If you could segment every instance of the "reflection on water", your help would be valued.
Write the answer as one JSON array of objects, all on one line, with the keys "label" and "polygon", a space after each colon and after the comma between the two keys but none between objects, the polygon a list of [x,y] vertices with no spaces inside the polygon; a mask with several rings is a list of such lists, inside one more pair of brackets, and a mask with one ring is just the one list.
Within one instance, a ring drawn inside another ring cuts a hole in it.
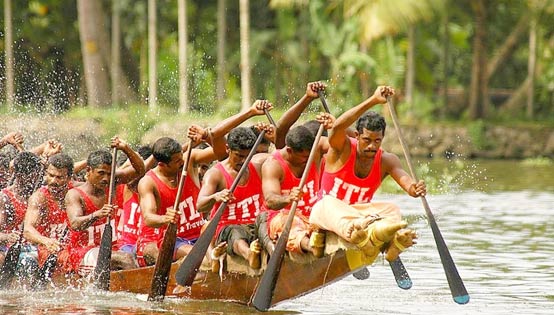
[{"label": "reflection on water", "polygon": [[[550,226],[554,220],[554,178],[554,166],[532,168],[519,163],[494,161],[494,163],[482,162],[477,169],[487,169],[485,178],[460,175],[453,183],[463,188],[453,193],[427,196],[429,203],[471,298],[469,304],[459,305],[453,303],[437,250],[420,201],[403,195],[378,194],[375,200],[389,200],[399,205],[411,226],[418,231],[419,243],[401,256],[414,284],[410,291],[397,288],[390,268],[379,259],[370,269],[370,279],[361,281],[350,277],[298,299],[279,304],[270,314],[449,314],[551,314],[554,307],[554,290],[550,287],[554,280],[554,245],[554,229]],[[147,297],[123,293],[101,293],[69,290],[59,292],[0,292],[0,314],[169,314],[259,314],[250,308],[232,303],[192,301],[169,299],[162,303],[145,302]],[[478,186],[487,188],[482,191],[470,190]]]}]

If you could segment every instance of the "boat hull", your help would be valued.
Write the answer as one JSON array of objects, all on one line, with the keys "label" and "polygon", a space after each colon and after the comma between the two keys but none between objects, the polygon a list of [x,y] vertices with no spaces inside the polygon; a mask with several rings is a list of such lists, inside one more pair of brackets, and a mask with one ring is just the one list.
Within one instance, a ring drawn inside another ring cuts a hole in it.
[{"label": "boat hull", "polygon": [[[357,259],[352,259],[345,250],[339,250],[332,254],[307,263],[297,263],[286,257],[283,262],[271,304],[272,306],[280,302],[306,294],[345,277],[354,272],[365,265]],[[250,275],[243,273],[227,272],[220,278],[219,274],[209,271],[200,271],[190,289],[177,295],[172,293],[176,286],[175,275],[180,262],[172,263],[166,296],[175,296],[199,300],[219,300],[232,301],[249,305],[261,277],[257,275]],[[149,294],[154,267],[146,267],[132,270],[116,271],[111,273],[110,291],[123,291],[141,294]]]}]

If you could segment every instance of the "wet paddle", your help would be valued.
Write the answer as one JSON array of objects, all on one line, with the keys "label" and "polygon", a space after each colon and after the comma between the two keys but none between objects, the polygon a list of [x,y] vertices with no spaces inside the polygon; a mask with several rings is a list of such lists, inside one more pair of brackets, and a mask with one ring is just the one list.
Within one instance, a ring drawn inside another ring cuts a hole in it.
[{"label": "wet paddle", "polygon": [[[60,252],[56,252],[50,254],[42,266],[38,271],[35,279],[30,288],[34,290],[42,289],[51,279],[53,272],[57,266],[58,258],[58,253]],[[66,226],[62,235],[60,238],[60,242],[63,242],[67,236],[69,232],[69,227]]]},{"label": "wet paddle", "polygon": [[[281,266],[286,250],[286,246],[298,203],[298,201],[294,201],[291,206],[285,225],[267,265],[266,269],[263,274],[254,294],[252,303],[255,308],[260,311],[266,311],[269,309]],[[306,181],[310,169],[318,150],[317,150],[320,139],[324,130],[323,124],[321,124],[319,128],[313,144],[311,150],[309,157],[299,184],[300,189],[302,189]]]},{"label": "wet paddle", "polygon": [[[94,283],[96,287],[102,290],[109,290],[110,282],[110,267],[112,248],[112,235],[111,216],[107,216],[106,222],[102,236],[96,265],[93,274]],[[112,204],[113,202],[115,190],[115,177],[117,161],[117,148],[113,148],[112,155],[112,159],[110,183],[109,189],[108,204]]]},{"label": "wet paddle", "polygon": [[[470,298],[449,251],[432,212],[426,199],[425,196],[420,196],[422,202],[433,234],[440,257],[454,301],[459,304],[464,304],[468,303]],[[399,125],[395,110],[392,106],[390,96],[387,100],[388,108],[400,142],[412,178],[417,181],[417,179],[409,152]]]},{"label": "wet paddle", "polygon": [[[227,206],[227,202],[222,202],[215,214],[211,219],[205,230],[200,236],[195,244],[180,266],[175,276],[178,284],[185,287],[191,286],[205,255],[208,248],[215,234],[217,226]],[[229,190],[233,192],[238,185],[243,174],[245,173],[252,158],[256,153],[256,149],[263,139],[266,131],[262,129],[255,143],[232,184]]]},{"label": "wet paddle", "polygon": [[6,254],[4,261],[4,263],[0,269],[0,289],[4,289],[10,284],[11,280],[14,276],[17,268],[18,263],[23,241],[23,224],[22,226],[18,241],[11,245]]},{"label": "wet paddle", "polygon": [[[158,256],[155,266],[154,272],[151,283],[151,288],[148,297],[148,301],[162,301],[166,293],[170,270],[173,259],[173,255],[176,241],[177,225],[173,222],[168,224]],[[186,162],[182,169],[181,176],[179,181],[178,188],[174,205],[174,209],[179,213],[179,205],[184,187],[184,183],[187,176],[187,172],[190,161],[192,149],[192,142],[189,142],[187,151]]]}]

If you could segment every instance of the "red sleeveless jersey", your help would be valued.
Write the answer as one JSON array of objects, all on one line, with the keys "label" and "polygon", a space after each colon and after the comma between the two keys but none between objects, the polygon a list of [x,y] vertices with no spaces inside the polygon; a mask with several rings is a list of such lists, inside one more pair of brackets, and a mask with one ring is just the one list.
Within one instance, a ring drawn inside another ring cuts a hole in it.
[{"label": "red sleeveless jersey", "polygon": [[118,234],[118,245],[135,245],[137,241],[139,233],[139,228],[142,221],[141,211],[139,205],[139,197],[138,193],[132,191],[132,196],[128,200],[124,201],[121,207],[122,211],[117,228]]},{"label": "red sleeveless jersey", "polygon": [[[224,212],[218,225],[216,234],[216,237],[225,226],[233,224],[249,224],[254,223],[257,216],[263,203],[263,196],[261,179],[253,164],[249,162],[248,166],[249,174],[248,182],[244,185],[238,185],[233,193],[235,200],[227,203],[227,208]],[[221,163],[218,163],[214,166],[224,175],[226,183],[226,188],[230,189],[235,178],[232,177]],[[210,216],[212,219],[219,208],[220,203],[216,203],[213,207]]]},{"label": "red sleeveless jersey", "polygon": [[[308,173],[307,179],[303,188],[303,196],[297,205],[297,210],[301,212],[304,216],[309,217],[312,207],[318,199],[319,183],[318,171],[315,164],[312,164]],[[275,151],[273,156],[282,167],[284,175],[283,180],[281,183],[281,194],[285,195],[289,193],[292,188],[297,187],[300,183],[301,178],[295,176],[282,156],[279,150]],[[290,210],[290,205],[289,205],[280,210]]]},{"label": "red sleeveless jersey", "polygon": [[67,224],[67,215],[64,208],[60,208],[59,204],[52,196],[47,186],[42,186],[38,191],[43,194],[46,199],[47,203],[47,211],[46,216],[40,219],[37,226],[36,225],[36,230],[42,235],[50,238],[58,240],[60,239]]},{"label": "red sleeveless jersey", "polygon": [[12,231],[17,230],[23,221],[25,216],[26,208],[27,210],[27,201],[23,202],[16,198],[13,192],[7,188],[3,188],[2,192],[8,199],[12,205],[13,213],[6,216],[5,231]]},{"label": "red sleeveless jersey", "polygon": [[[70,229],[69,233],[69,237],[68,248],[78,248],[91,246],[95,247],[100,245],[102,232],[106,223],[106,218],[101,218],[92,223],[85,231],[77,231]],[[85,203],[84,211],[83,215],[87,215],[91,214],[99,209],[92,201],[88,195],[83,191],[77,187],[72,188],[77,191],[81,196]]]},{"label": "red sleeveless jersey", "polygon": [[[196,209],[196,203],[200,189],[188,175],[185,180],[178,211],[181,213],[177,231],[177,237],[193,240],[199,237],[201,228],[205,221],[202,215]],[[157,176],[152,169],[146,175],[152,178],[156,184],[160,197],[160,205],[157,214],[162,215],[166,213],[166,209],[173,208],[177,193],[178,188],[172,188],[168,186]],[[163,238],[164,232],[167,227],[153,228],[146,226],[143,220],[141,224],[141,229],[140,233],[141,241],[145,243],[154,241],[161,245],[161,241]]]},{"label": "red sleeveless jersey", "polygon": [[333,172],[324,171],[321,180],[321,195],[330,195],[349,204],[366,203],[370,202],[375,192],[379,187],[381,183],[381,163],[382,149],[379,149],[374,158],[370,172],[366,178],[357,177],[354,171],[357,152],[357,140],[350,137],[351,153],[349,158],[340,170]]}]

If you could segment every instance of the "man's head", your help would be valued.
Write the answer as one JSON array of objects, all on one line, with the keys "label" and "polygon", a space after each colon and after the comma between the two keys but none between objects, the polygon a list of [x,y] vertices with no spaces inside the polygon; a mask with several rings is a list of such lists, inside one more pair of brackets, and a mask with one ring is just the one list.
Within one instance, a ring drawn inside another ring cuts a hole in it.
[{"label": "man's head", "polygon": [[54,155],[50,157],[48,161],[48,165],[45,171],[45,175],[46,183],[52,192],[58,192],[63,191],[67,189],[67,185],[71,179],[73,172],[73,159],[68,155],[63,153],[59,153]]},{"label": "man's head", "polygon": [[100,189],[108,187],[110,179],[111,174],[111,170],[112,156],[107,150],[98,150],[90,153],[87,159],[87,172],[86,174],[87,182],[96,187]]},{"label": "man's head", "polygon": [[41,168],[40,158],[36,155],[30,152],[25,151],[17,154],[14,160],[14,174],[17,181],[26,188],[33,189],[36,185],[37,181],[42,179],[39,176]]},{"label": "man's head", "polygon": [[173,171],[178,171],[182,167],[184,163],[183,159],[182,148],[180,144],[175,140],[171,138],[167,137],[162,137],[155,142],[152,148],[152,154],[157,161],[158,161],[158,165],[164,164],[162,165]]},{"label": "man's head", "polygon": [[[256,153],[268,153],[271,143],[269,140],[264,137],[256,149]],[[254,126],[256,125],[253,125],[249,127],[255,135],[257,139],[258,135],[259,137],[260,131]]]},{"label": "man's head", "polygon": [[288,131],[285,141],[286,145],[286,149],[289,155],[289,161],[293,164],[299,165],[304,164],[307,162],[312,147],[315,140],[315,137],[309,129],[302,125],[293,128]]},{"label": "man's head", "polygon": [[[198,166],[198,173],[199,181],[202,182],[205,174],[211,166],[211,163],[199,163]],[[200,149],[204,149],[209,147],[209,146],[206,142],[202,142],[195,148]]]},{"label": "man's head", "polygon": [[242,166],[255,143],[257,138],[256,136],[250,128],[242,127],[239,127],[232,129],[227,138],[227,144],[229,155],[229,162],[232,168],[238,171]]},{"label": "man's head", "polygon": [[385,118],[376,112],[372,111],[368,111],[359,118],[358,119],[356,125],[356,130],[359,134],[363,134],[363,129],[366,129],[370,131],[381,131],[384,137],[386,126]]},{"label": "man's head", "polygon": [[[319,128],[321,124],[316,120],[314,119],[308,121],[303,124],[304,127],[308,128],[313,135],[316,136]],[[327,137],[328,135],[327,129],[326,131],[325,129],[321,135]]]},{"label": "man's head", "polygon": [[381,145],[384,135],[386,127],[386,123],[383,117],[377,113],[370,110],[359,118],[356,125],[356,129],[358,144],[358,154],[364,157],[369,158],[374,157]]}]

